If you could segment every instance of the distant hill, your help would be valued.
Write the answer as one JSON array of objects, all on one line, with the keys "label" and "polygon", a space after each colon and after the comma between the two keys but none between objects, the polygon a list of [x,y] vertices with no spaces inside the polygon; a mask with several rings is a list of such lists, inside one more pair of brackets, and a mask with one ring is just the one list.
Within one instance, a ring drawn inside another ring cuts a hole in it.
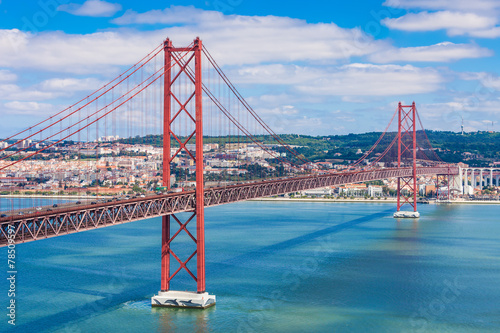
[{"label": "distant hill", "polygon": [[[422,149],[427,150],[426,155],[432,159],[437,159],[430,150],[430,146],[426,143],[425,134],[429,139],[432,147],[436,149],[437,154],[444,162],[463,162],[472,166],[487,166],[491,163],[500,161],[500,132],[477,132],[461,134],[447,131],[417,131],[417,141]],[[368,132],[370,133],[326,136],[315,136],[291,134],[284,134],[278,135],[282,140],[290,145],[294,146],[297,151],[309,159],[315,161],[320,161],[332,159],[350,161],[356,160],[363,155],[358,152],[365,153],[379,138],[382,132]],[[162,146],[162,136],[149,135],[145,137],[138,137],[120,140],[120,142],[134,144],[151,144],[155,146]],[[218,143],[222,145],[229,142],[252,143],[250,140],[225,136],[205,138],[205,143]],[[396,133],[392,132],[386,134],[370,156],[378,153],[382,153],[395,137]],[[256,139],[267,144],[277,144],[276,140],[270,136],[256,136]],[[390,157],[397,156],[397,150],[393,149],[386,154]],[[287,152],[286,149],[281,148],[281,152]]]}]

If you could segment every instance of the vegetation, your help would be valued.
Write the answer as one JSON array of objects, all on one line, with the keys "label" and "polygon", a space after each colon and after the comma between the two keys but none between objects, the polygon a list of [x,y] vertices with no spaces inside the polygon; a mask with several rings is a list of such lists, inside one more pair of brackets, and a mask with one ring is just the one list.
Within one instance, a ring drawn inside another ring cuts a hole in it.
[{"label": "vegetation", "polygon": [[[426,134],[437,154],[443,161],[454,163],[462,162],[476,167],[487,166],[491,162],[500,160],[500,133],[483,131],[464,134],[446,131],[417,131],[417,141],[423,150],[418,158],[437,160],[435,154],[431,151],[426,139]],[[347,163],[358,160],[379,138],[382,132],[368,132],[370,133],[357,134],[322,136],[314,136],[291,134],[280,134],[281,140],[294,147],[297,152],[312,161],[333,161],[337,163]],[[120,142],[131,144],[148,144],[158,147],[162,147],[162,135],[149,135],[144,137],[121,139]],[[204,137],[204,143],[217,143],[222,146],[227,143],[253,144],[248,139],[231,136],[221,136],[219,137]],[[370,156],[371,157],[378,153],[382,153],[388,147],[397,133],[391,132],[386,134]],[[279,143],[271,136],[257,136],[256,140],[265,144],[277,145]],[[281,153],[287,153],[287,159],[294,159],[286,148],[278,146],[273,149]],[[387,154],[386,160],[393,160],[397,153],[395,146]],[[177,145],[174,139],[172,146]],[[194,144],[194,138],[189,142]],[[183,141],[187,138],[179,138]]]}]

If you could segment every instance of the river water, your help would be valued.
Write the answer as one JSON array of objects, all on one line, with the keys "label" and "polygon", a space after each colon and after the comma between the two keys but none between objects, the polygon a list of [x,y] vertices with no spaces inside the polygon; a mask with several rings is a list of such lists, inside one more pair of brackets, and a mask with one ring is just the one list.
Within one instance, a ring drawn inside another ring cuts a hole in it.
[{"label": "river water", "polygon": [[[24,244],[16,246],[16,327],[13,331],[4,313],[0,330],[18,332],[300,332],[500,332],[500,205],[419,205],[421,217],[418,221],[393,219],[394,204],[383,203],[263,202],[254,201],[221,206],[206,209],[206,289],[217,297],[216,307],[205,310],[150,308],[150,298],[160,288],[160,264],[161,220],[153,219]],[[183,235],[174,245],[176,253],[184,260],[193,252],[194,242]],[[182,272],[172,284],[172,290],[193,290],[197,287],[187,273]],[[0,286],[3,309],[8,305],[6,280],[2,279]],[[1,248],[2,267],[7,271],[7,248]],[[195,261],[187,266],[195,270]]]}]

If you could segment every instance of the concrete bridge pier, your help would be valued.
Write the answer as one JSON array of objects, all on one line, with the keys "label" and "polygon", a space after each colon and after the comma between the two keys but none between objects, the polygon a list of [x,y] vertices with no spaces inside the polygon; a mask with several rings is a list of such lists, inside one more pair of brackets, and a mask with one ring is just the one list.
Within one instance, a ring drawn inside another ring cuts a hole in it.
[{"label": "concrete bridge pier", "polygon": [[463,183],[462,194],[468,194],[469,192],[468,175],[468,169],[465,169],[464,172]]},{"label": "concrete bridge pier", "polygon": [[471,171],[471,184],[472,188],[470,193],[468,194],[472,194],[474,193],[475,185],[476,187],[476,182],[474,170],[473,168]]}]

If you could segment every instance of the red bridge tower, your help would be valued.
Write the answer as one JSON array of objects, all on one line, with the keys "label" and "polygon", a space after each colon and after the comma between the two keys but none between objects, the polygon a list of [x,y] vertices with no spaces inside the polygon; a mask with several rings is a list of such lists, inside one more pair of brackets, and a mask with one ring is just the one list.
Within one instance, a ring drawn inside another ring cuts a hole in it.
[{"label": "red bridge tower", "polygon": [[[205,246],[204,223],[203,137],[202,86],[202,41],[197,37],[191,47],[174,48],[168,38],[164,43],[165,65],[164,81],[163,160],[163,186],[169,190],[171,189],[171,163],[179,153],[184,152],[194,161],[196,173],[196,192],[194,205],[195,209],[184,223],[175,214],[162,216],[161,286],[161,291],[152,298],[152,306],[207,308],[215,304],[215,296],[208,294],[205,290]],[[185,271],[193,278],[197,285],[197,292],[175,291],[170,289],[170,282],[180,271]],[[173,242],[181,233],[185,233],[195,244],[195,251],[185,260],[180,259],[172,247]],[[185,128],[186,133],[181,133],[182,129],[178,126],[177,133],[173,124],[181,120],[192,125]],[[196,257],[196,275],[188,266],[189,262]],[[196,238],[187,227],[189,223],[193,224],[196,220]],[[175,233],[171,234],[171,224],[174,220],[180,226]],[[171,270],[171,257],[180,265],[173,273]],[[195,152],[187,148],[189,143],[194,140]],[[176,85],[183,88],[173,89]]]},{"label": "red bridge tower", "polygon": [[[418,189],[417,185],[416,156],[416,109],[415,102],[410,105],[405,106],[399,101],[398,108],[398,168],[407,167],[411,162],[412,172],[412,177],[402,177],[398,178],[397,191],[397,211],[393,216],[397,218],[417,218],[421,215],[417,211],[417,203]],[[401,207],[406,204],[412,205],[413,211],[401,211]]]}]

